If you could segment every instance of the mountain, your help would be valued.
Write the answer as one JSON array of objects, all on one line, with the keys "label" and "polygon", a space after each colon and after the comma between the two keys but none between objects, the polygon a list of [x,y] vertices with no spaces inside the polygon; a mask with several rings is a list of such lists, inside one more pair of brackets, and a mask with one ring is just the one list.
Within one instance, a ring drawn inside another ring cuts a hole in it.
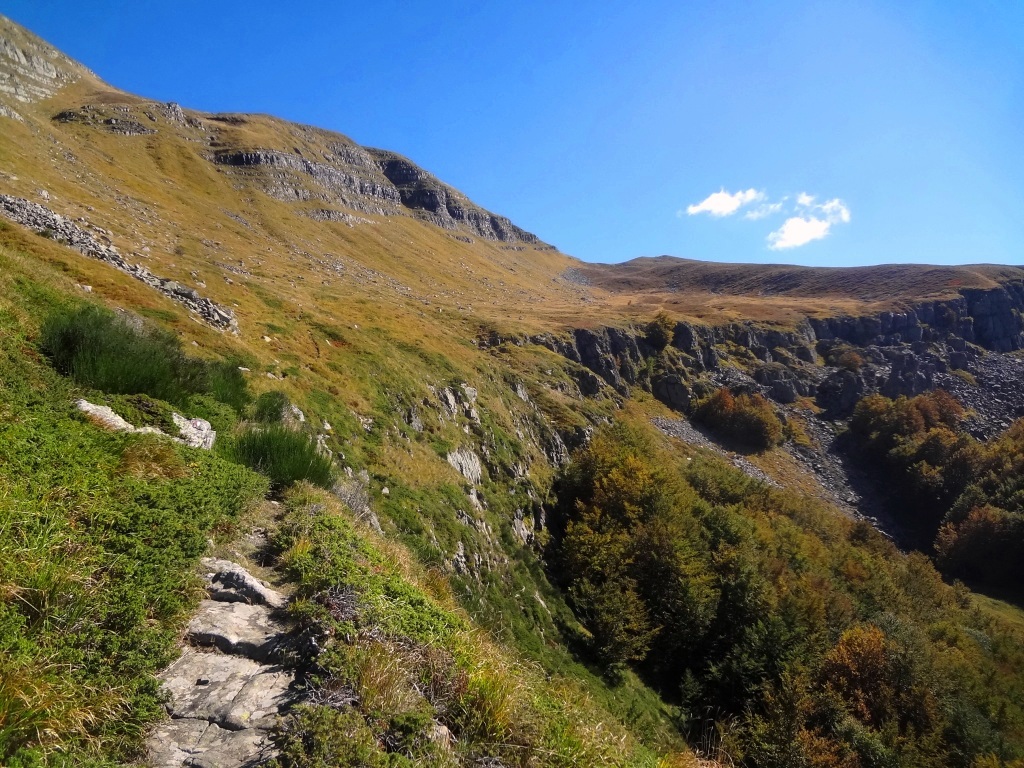
[{"label": "mountain", "polygon": [[274,754],[278,765],[812,765],[1013,765],[1024,756],[1024,662],[1017,553],[1024,528],[1020,478],[1024,268],[893,265],[848,269],[704,263],[666,257],[600,266],[569,257],[395,153],[359,145],[341,134],[264,115],[206,113],[121,92],[10,20],[0,17],[0,594],[0,761],[6,765],[241,764]]}]

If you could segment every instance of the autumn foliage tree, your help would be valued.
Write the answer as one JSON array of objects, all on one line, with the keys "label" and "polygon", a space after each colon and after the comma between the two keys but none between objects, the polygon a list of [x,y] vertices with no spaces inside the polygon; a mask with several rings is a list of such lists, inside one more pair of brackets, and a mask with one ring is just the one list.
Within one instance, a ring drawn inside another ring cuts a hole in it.
[{"label": "autumn foliage tree", "polygon": [[865,398],[856,406],[850,426],[864,464],[879,471],[886,479],[906,521],[932,531],[938,563],[947,573],[995,588],[1020,593],[1024,578],[1024,501],[1024,419],[1015,423],[999,438],[983,445],[963,430],[964,409],[950,394],[940,390],[916,397],[891,400],[876,394]]},{"label": "autumn foliage tree", "polygon": [[723,387],[697,405],[692,415],[693,419],[722,434],[729,439],[756,450],[765,450],[782,442],[784,433],[782,423],[769,402],[760,393],[735,395],[727,388]]},{"label": "autumn foliage tree", "polygon": [[[613,673],[632,668],[678,708],[680,724],[698,733],[721,722],[732,723],[734,747],[745,765],[862,768],[866,766],[972,767],[992,758],[1005,764],[1019,756],[998,734],[1024,728],[1024,709],[1016,698],[1024,680],[1024,652],[1018,642],[1001,637],[944,582],[925,555],[903,555],[869,526],[853,524],[808,498],[758,484],[716,459],[675,453],[660,435],[638,426],[619,423],[599,429],[586,449],[577,453],[556,482],[548,560],[554,580],[562,586],[588,640],[590,661]],[[912,407],[911,424],[937,428],[948,418],[940,407]],[[944,437],[922,451],[946,451]],[[890,419],[889,407],[877,402],[877,415]],[[992,678],[993,664],[1004,672]]]}]

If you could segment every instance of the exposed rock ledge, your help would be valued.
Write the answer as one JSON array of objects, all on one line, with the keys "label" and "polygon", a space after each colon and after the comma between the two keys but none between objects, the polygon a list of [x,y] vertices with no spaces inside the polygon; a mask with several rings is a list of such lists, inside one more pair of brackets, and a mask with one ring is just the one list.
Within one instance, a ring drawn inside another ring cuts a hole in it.
[{"label": "exposed rock ledge", "polygon": [[[100,406],[80,398],[75,402],[79,410],[86,414],[97,423],[110,430],[142,434],[167,435],[155,427],[136,427],[115,412],[108,406]],[[212,449],[217,434],[210,423],[202,419],[187,419],[179,414],[172,412],[172,418],[182,437],[171,439],[193,448]]]},{"label": "exposed rock ledge", "polygon": [[161,278],[153,274],[144,266],[127,262],[113,246],[104,245],[69,219],[41,205],[24,199],[0,194],[0,213],[15,222],[29,228],[38,234],[44,234],[77,250],[84,255],[101,260],[154,288],[173,300],[182,304],[204,321],[216,328],[238,334],[238,325],[233,311],[199,295],[196,291],[172,280]]}]

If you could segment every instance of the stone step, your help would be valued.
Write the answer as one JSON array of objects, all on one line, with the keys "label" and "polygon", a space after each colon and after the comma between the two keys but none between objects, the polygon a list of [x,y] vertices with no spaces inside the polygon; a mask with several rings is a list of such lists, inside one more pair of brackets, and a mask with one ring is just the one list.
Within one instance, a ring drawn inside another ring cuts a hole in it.
[{"label": "stone step", "polygon": [[205,558],[201,561],[206,572],[207,588],[211,599],[223,602],[241,602],[257,605],[263,605],[273,609],[282,609],[287,603],[287,596],[272,589],[234,562],[213,558]]},{"label": "stone step", "polygon": [[258,765],[273,755],[265,731],[254,729],[237,731],[227,730],[205,720],[183,718],[166,721],[155,728],[149,740],[149,754],[148,765],[152,768],[245,768]]},{"label": "stone step", "polygon": [[215,724],[222,729],[232,731],[270,728],[275,722],[277,715],[295,701],[296,697],[290,690],[294,677],[279,667],[262,665],[249,659],[213,653],[206,653],[187,647],[180,658],[163,673],[164,689],[170,696],[168,711],[172,718],[199,720]]},{"label": "stone step", "polygon": [[272,618],[270,609],[266,606],[235,602],[228,603],[204,599],[188,625],[187,632],[190,642],[203,646],[213,646],[226,654],[241,656],[257,661],[265,661],[272,658],[284,638],[281,625]]}]

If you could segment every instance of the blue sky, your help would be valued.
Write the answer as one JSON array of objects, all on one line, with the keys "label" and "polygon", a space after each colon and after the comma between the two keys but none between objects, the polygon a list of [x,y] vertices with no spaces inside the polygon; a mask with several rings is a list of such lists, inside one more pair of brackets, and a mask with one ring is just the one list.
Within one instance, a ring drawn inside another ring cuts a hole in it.
[{"label": "blue sky", "polygon": [[361,143],[399,151],[487,207],[579,258],[602,262],[665,254],[708,260],[843,265],[901,262],[1024,264],[1024,3],[1018,0],[947,2],[681,2],[677,0],[611,4],[522,0],[515,3],[437,2],[182,2],[0,0],[1,10],[125,90],[203,110],[263,112],[340,131]]}]

